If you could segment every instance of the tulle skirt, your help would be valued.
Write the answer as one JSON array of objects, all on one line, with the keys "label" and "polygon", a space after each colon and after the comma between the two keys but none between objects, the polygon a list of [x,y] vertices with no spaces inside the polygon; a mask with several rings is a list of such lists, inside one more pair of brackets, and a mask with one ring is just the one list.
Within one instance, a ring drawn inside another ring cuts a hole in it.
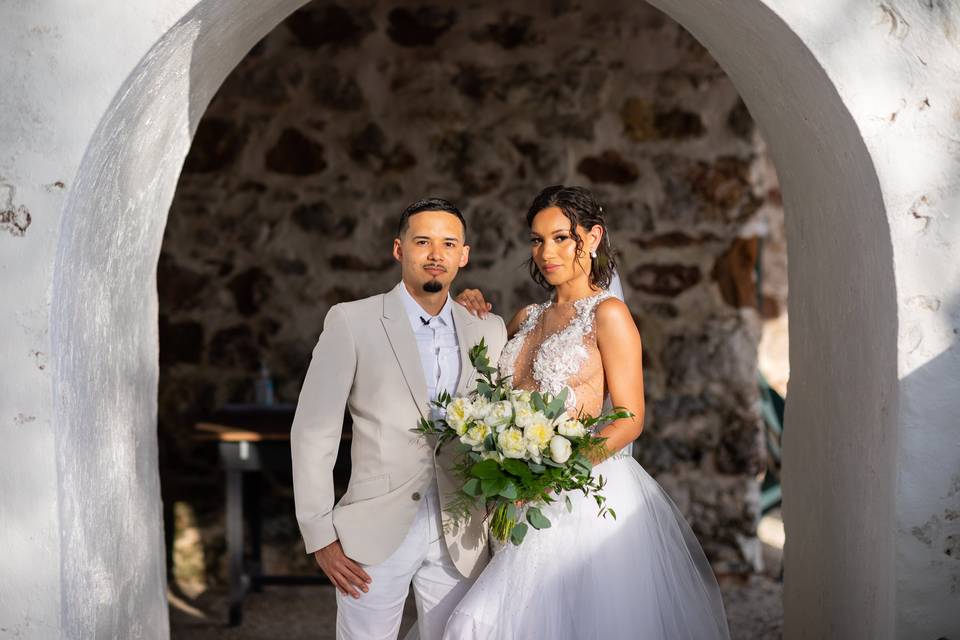
[{"label": "tulle skirt", "polygon": [[543,509],[553,525],[547,529],[529,531],[522,545],[503,544],[451,616],[443,640],[495,639],[606,640],[633,638],[648,640],[705,640],[730,638],[719,588],[708,561],[687,522],[663,489],[630,455],[617,454],[593,469],[608,481],[604,490],[608,505],[616,511],[617,519],[599,519],[594,499],[572,491],[573,512],[568,512],[562,499]]}]

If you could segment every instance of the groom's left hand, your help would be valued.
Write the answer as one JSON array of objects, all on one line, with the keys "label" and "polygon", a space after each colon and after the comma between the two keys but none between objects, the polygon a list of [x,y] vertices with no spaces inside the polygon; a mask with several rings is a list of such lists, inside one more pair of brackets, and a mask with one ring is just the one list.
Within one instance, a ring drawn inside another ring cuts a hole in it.
[{"label": "groom's left hand", "polygon": [[370,590],[368,586],[372,580],[359,564],[346,556],[339,540],[335,540],[330,544],[316,551],[314,556],[318,565],[331,581],[344,595],[348,595],[354,598],[360,598],[359,590],[366,592]]}]

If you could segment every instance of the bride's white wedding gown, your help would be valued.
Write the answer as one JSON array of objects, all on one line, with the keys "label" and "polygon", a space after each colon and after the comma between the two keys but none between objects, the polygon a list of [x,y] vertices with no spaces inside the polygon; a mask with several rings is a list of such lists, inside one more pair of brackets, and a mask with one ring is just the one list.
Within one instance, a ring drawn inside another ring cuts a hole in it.
[{"label": "bride's white wedding gown", "polygon": [[[553,526],[545,530],[530,530],[521,546],[503,545],[454,611],[445,629],[444,640],[492,639],[609,640],[632,638],[647,640],[706,640],[729,637],[720,591],[704,553],[683,516],[656,481],[629,454],[619,453],[596,466],[593,472],[606,478],[606,503],[616,511],[617,520],[597,518],[597,503],[578,492],[570,492],[574,511],[568,513],[561,499],[543,509]],[[612,294],[602,293],[569,303],[532,305],[521,328],[502,351],[500,366],[516,388],[558,393],[568,387],[568,409],[580,408],[594,416],[603,409],[604,375],[594,329],[595,307]]]}]

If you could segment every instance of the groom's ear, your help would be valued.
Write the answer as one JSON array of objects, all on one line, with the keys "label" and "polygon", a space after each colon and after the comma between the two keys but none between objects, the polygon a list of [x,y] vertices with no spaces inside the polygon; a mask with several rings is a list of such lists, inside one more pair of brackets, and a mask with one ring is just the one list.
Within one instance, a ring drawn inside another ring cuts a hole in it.
[{"label": "groom's ear", "polygon": [[398,262],[402,262],[402,252],[401,241],[399,238],[395,238],[393,244],[393,248],[392,253],[394,257]]},{"label": "groom's ear", "polygon": [[462,249],[462,252],[459,263],[458,268],[462,268],[466,266],[469,262],[469,258],[470,246],[465,244]]}]

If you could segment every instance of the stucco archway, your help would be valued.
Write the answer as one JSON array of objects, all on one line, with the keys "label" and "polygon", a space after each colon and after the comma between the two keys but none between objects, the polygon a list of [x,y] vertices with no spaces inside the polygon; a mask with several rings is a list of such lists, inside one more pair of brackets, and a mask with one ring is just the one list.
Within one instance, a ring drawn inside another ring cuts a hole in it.
[{"label": "stucco archway", "polygon": [[[790,422],[804,425],[802,438],[786,446],[785,474],[798,477],[787,487],[784,515],[792,544],[786,551],[786,624],[792,625],[793,606],[808,610],[811,596],[859,600],[868,608],[879,607],[868,632],[875,637],[887,626],[878,611],[890,612],[891,593],[874,591],[890,568],[877,561],[892,544],[888,533],[868,542],[854,534],[864,523],[888,520],[893,484],[877,488],[874,501],[856,500],[864,479],[834,473],[855,464],[853,459],[831,466],[819,444],[843,445],[843,440],[883,442],[872,430],[884,428],[875,399],[895,383],[895,301],[889,236],[874,168],[852,119],[818,63],[782,19],[758,5],[738,16],[728,8],[693,7],[665,2],[660,4],[703,41],[730,75],[761,128],[781,174],[790,239],[809,237],[811,242],[791,243],[791,308],[793,341],[805,345],[794,358]],[[85,364],[98,362],[93,354],[58,359],[57,374],[63,389],[76,379],[93,383],[85,394],[61,396],[61,415],[82,416],[81,424],[117,425],[119,439],[126,424],[140,424],[146,441],[153,418],[152,396],[107,395],[99,384],[124,385],[130,376],[153,374],[152,337],[143,333],[154,324],[153,296],[141,293],[151,278],[165,217],[189,138],[210,98],[239,59],[294,3],[254,21],[226,3],[200,3],[152,48],[107,113],[91,145],[68,204],[58,264],[57,337],[67,349],[111,343],[114,353],[110,361],[89,372]],[[72,432],[60,431],[57,460],[73,481],[60,487],[65,547],[86,549],[84,553],[64,557],[64,564],[77,563],[65,576],[82,576],[85,563],[104,552],[97,547],[111,541],[93,534],[109,516],[88,504],[81,516],[68,506],[84,504],[83,496],[115,493],[105,508],[131,497],[131,522],[143,522],[143,529],[132,534],[159,543],[149,525],[151,496],[124,496],[100,474],[110,446],[88,450],[93,459],[77,456]],[[881,325],[868,335],[874,342],[857,357],[834,358],[864,316],[876,317]],[[857,391],[855,402],[844,402],[842,386],[830,381],[852,376],[845,368],[888,372]],[[139,469],[151,469],[155,455],[145,441],[127,450]],[[865,255],[876,264],[868,273],[876,282],[844,282]],[[107,322],[94,322],[85,311],[92,299],[113,310]],[[851,450],[893,464],[893,448],[879,446],[877,451]],[[87,277],[107,255],[112,262],[101,281]],[[64,601],[86,613],[94,604],[83,596]],[[106,236],[96,218],[113,218],[116,229]],[[95,594],[99,586],[80,580],[77,593]],[[132,488],[147,495],[157,490],[150,482]],[[816,500],[833,486],[833,504]],[[790,513],[795,508],[808,515],[794,524]],[[814,240],[819,234],[833,235],[834,243]],[[131,562],[157,561],[138,553]],[[160,573],[154,564],[137,575]],[[136,387],[152,387],[156,381],[144,379]],[[104,396],[117,398],[118,404],[102,403]],[[105,365],[112,375],[101,383]]]},{"label": "stucco archway", "polygon": [[[945,187],[921,202],[919,193],[937,182],[899,182],[887,151],[896,150],[870,122],[869,98],[886,107],[908,84],[903,50],[887,49],[875,21],[889,15],[890,34],[900,37],[906,23],[931,32],[937,25],[913,14],[934,8],[855,9],[822,2],[800,8],[764,0],[721,1],[653,0],[705,44],[734,81],[768,141],[782,183],[790,236],[791,404],[787,419],[785,518],[790,540],[786,549],[785,626],[788,637],[898,637],[955,633],[946,586],[957,572],[953,566],[929,563],[933,553],[911,547],[910,525],[920,526],[936,505],[922,493],[948,484],[950,451],[937,449],[950,435],[944,418],[925,420],[922,401],[957,402],[946,393],[914,393],[934,376],[957,376],[960,366],[948,340],[955,303],[939,301],[960,288],[952,271],[933,289],[921,287],[922,278],[946,264],[957,227],[941,224],[939,245],[914,267],[898,266],[893,257],[929,242],[899,220],[905,212],[940,223],[939,204],[957,196],[957,178],[941,179]],[[113,11],[135,28],[126,36],[140,54],[110,63],[123,84],[93,78],[95,89],[116,91],[105,110],[96,99],[78,103],[82,117],[100,124],[70,142],[82,155],[56,166],[69,176],[65,202],[37,199],[50,211],[46,248],[37,259],[49,306],[50,393],[30,396],[36,412],[49,420],[50,475],[36,482],[59,506],[43,527],[43,543],[60,551],[45,562],[44,578],[57,583],[36,588],[46,599],[36,619],[63,636],[167,636],[154,426],[157,378],[155,268],[167,209],[196,123],[217,87],[245,52],[303,0],[281,0],[252,4],[226,0],[184,1],[160,10],[141,3]],[[862,54],[880,53],[874,75],[858,80],[836,45],[845,36],[859,42]],[[929,91],[927,107],[956,85],[956,56],[931,69],[921,42],[924,81],[948,76],[954,82]],[[78,41],[103,29],[104,23],[68,22],[60,27]],[[919,442],[905,431],[920,420],[932,439]],[[8,24],[27,30],[34,16],[26,9]],[[934,471],[913,486],[902,479],[926,466]],[[4,593],[16,590],[16,570],[0,580]],[[933,372],[925,376],[922,364],[942,353]],[[957,165],[937,155],[943,177]],[[30,605],[14,597],[4,615]],[[927,333],[926,327],[945,320],[945,333]],[[925,133],[932,139],[945,120],[939,119]],[[70,85],[74,95],[85,96],[83,85]],[[898,501],[918,497],[907,510]],[[902,146],[917,159],[919,147]],[[906,321],[914,334],[900,335]],[[22,131],[8,125],[3,136]],[[73,132],[66,117],[58,126]],[[28,97],[39,105],[43,92]]]}]

